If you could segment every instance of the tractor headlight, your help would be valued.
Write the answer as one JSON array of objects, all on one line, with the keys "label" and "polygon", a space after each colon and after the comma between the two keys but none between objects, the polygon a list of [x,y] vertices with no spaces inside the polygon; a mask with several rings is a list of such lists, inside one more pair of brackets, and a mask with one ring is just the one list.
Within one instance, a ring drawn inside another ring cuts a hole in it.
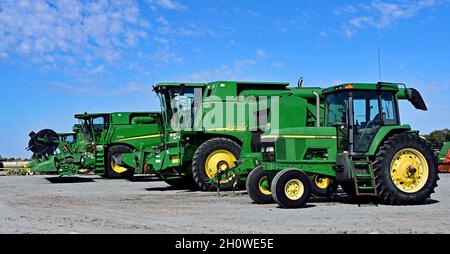
[{"label": "tractor headlight", "polygon": [[262,143],[262,153],[263,161],[270,162],[276,161],[275,160],[275,143],[270,142],[270,143],[265,142],[267,143]]}]

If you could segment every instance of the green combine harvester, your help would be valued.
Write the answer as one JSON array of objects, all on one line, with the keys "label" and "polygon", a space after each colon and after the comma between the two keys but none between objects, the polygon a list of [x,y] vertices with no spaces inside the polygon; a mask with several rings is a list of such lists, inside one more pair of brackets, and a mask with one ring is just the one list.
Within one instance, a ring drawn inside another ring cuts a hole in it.
[{"label": "green combine harvester", "polygon": [[31,133],[28,149],[32,151],[34,160],[28,165],[33,172],[44,173],[50,173],[62,175],[71,175],[79,173],[93,172],[98,175],[109,178],[130,178],[136,173],[143,173],[132,168],[120,167],[117,162],[122,153],[128,153],[136,149],[147,149],[151,147],[159,147],[162,143],[160,131],[160,112],[118,112],[107,114],[79,114],[74,116],[80,123],[74,126],[74,134],[60,135],[51,130],[43,130],[37,133]]},{"label": "green combine harvester", "polygon": [[[136,167],[143,171],[148,171],[159,175],[168,183],[175,186],[184,187],[196,186],[205,191],[209,191],[218,189],[225,190],[230,190],[245,182],[246,176],[256,166],[255,159],[261,156],[259,147],[260,137],[267,123],[261,120],[270,112],[272,102],[271,98],[289,94],[291,90],[288,83],[223,81],[207,83],[160,83],[155,86],[154,90],[160,99],[161,104],[163,144],[162,148],[137,150],[133,153],[121,157],[121,166],[132,168]],[[307,96],[304,104],[305,126],[314,126],[316,118],[316,106],[313,91],[321,92],[321,88],[295,88]],[[249,158],[241,166],[239,171],[235,171],[236,163],[241,156]],[[264,122],[261,127],[260,122]]]},{"label": "green combine harvester", "polygon": [[[323,89],[320,100],[325,102],[325,117],[320,119],[321,114],[317,114],[316,126],[294,126],[282,119],[294,119],[298,117],[298,112],[289,110],[293,107],[280,103],[281,118],[278,128],[272,127],[261,136],[262,163],[251,172],[247,179],[246,185],[250,198],[257,203],[269,203],[275,201],[282,207],[289,208],[302,207],[308,202],[315,182],[312,176],[317,176],[339,185],[352,198],[357,200],[374,198],[381,203],[393,205],[407,205],[424,203],[437,186],[438,176],[437,159],[429,145],[408,125],[400,123],[398,100],[408,99],[417,110],[428,110],[419,92],[402,84],[386,83],[373,84],[346,84]],[[322,104],[317,100],[317,109]]]}]

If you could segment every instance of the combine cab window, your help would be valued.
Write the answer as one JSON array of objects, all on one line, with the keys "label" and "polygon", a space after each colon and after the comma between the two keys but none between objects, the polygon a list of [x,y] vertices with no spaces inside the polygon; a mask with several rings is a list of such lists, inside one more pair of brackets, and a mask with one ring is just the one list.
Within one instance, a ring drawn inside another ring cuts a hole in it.
[{"label": "combine cab window", "polygon": [[346,93],[339,93],[335,94],[332,94],[327,96],[327,105],[328,109],[327,118],[327,126],[345,125],[347,121],[346,120],[346,116],[348,100],[347,95]]}]

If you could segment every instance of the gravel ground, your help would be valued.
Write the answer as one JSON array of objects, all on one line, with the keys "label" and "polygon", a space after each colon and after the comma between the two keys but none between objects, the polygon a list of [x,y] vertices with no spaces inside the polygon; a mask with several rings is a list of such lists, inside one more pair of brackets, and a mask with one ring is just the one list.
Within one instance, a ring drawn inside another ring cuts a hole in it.
[{"label": "gravel ground", "polygon": [[413,206],[376,206],[367,204],[359,206],[351,203],[345,195],[341,193],[331,200],[315,199],[311,201],[307,208],[291,210],[279,209],[275,204],[263,205],[252,204],[250,199],[244,191],[221,193],[221,198],[215,193],[205,193],[173,189],[164,183],[148,177],[137,177],[132,180],[109,180],[94,176],[67,177],[39,176],[0,176],[0,233],[185,233],[310,233],[450,233],[450,174],[441,174],[438,188],[425,205]]}]

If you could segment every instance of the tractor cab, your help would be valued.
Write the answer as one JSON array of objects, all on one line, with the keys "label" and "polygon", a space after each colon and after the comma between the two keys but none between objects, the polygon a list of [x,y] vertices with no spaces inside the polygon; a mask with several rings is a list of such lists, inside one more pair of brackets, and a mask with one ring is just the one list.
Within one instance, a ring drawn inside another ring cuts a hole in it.
[{"label": "tractor cab", "polygon": [[374,140],[378,133],[383,127],[396,126],[400,126],[398,99],[408,98],[417,109],[426,110],[426,106],[420,94],[416,90],[403,88],[399,88],[399,84],[389,83],[379,83],[375,84],[347,84],[332,87],[324,90],[323,93],[326,97],[326,125],[337,127],[338,152],[348,151],[353,156],[363,156],[367,154]]}]

